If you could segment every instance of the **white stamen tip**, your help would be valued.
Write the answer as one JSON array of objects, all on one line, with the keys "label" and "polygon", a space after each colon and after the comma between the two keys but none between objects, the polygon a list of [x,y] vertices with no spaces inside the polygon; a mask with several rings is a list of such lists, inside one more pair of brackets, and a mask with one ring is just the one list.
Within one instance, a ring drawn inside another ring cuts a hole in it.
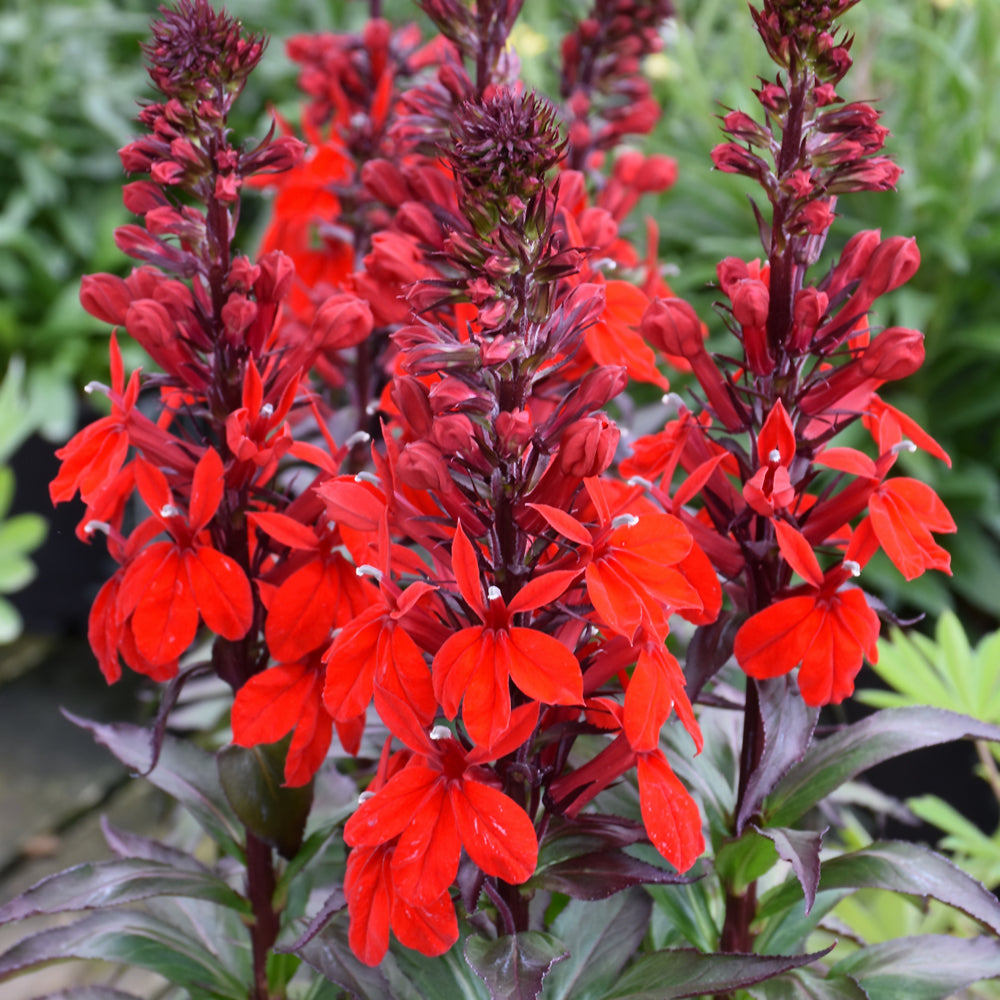
[{"label": "white stamen tip", "polygon": [[917,445],[912,441],[908,439],[903,439],[894,446],[893,450],[897,452],[902,451],[906,451],[912,453],[918,450]]},{"label": "white stamen tip", "polygon": [[500,599],[502,595],[500,590],[497,586],[493,585],[488,588],[487,597],[489,601],[494,601]]},{"label": "white stamen tip", "polygon": [[355,475],[354,479],[356,483],[366,482],[375,486],[380,486],[380,481],[376,475],[370,472],[362,471]]},{"label": "white stamen tip", "polygon": [[383,574],[381,570],[369,564],[363,564],[356,567],[355,571],[357,576],[361,577],[368,576],[372,577],[377,580],[381,581],[383,577]]},{"label": "white stamen tip", "polygon": [[375,796],[375,792],[366,790],[360,793],[358,800],[359,805],[363,804],[367,801]]},{"label": "white stamen tip", "polygon": [[380,405],[378,401],[372,401],[365,407],[365,411],[367,415],[371,416],[378,412]]},{"label": "white stamen tip", "polygon": [[367,432],[363,430],[358,430],[349,436],[344,443],[346,447],[351,448],[360,444],[368,444],[371,440],[371,435]]},{"label": "white stamen tip", "polygon": [[430,739],[436,741],[451,738],[452,734],[450,729],[443,725],[436,725],[431,730],[429,734]]},{"label": "white stamen tip", "polygon": [[182,511],[177,507],[171,504],[165,504],[159,512],[161,517],[166,518],[178,517],[182,515]]},{"label": "white stamen tip", "polygon": [[639,524],[639,518],[635,515],[626,513],[618,515],[612,519],[611,526],[614,530],[623,527],[631,527]]},{"label": "white stamen tip", "polygon": [[768,454],[768,463],[780,463],[781,459],[781,453],[777,448],[773,448]]},{"label": "white stamen tip", "polygon": [[853,577],[858,577],[861,572],[861,568],[860,564],[853,560],[845,559],[843,563],[844,568],[848,570]]},{"label": "white stamen tip", "polygon": [[261,407],[260,412],[260,416],[267,418],[271,417],[274,412],[274,406],[270,403],[266,403]]},{"label": "white stamen tip", "polygon": [[84,525],[84,529],[85,534],[90,535],[97,531],[99,531],[109,535],[111,531],[111,526],[108,522],[96,520],[91,520]]},{"label": "white stamen tip", "polygon": [[650,480],[640,476],[634,476],[627,480],[627,485],[632,486],[640,486],[646,489],[651,489],[655,486]]},{"label": "white stamen tip", "polygon": [[91,381],[84,386],[84,393],[91,394],[97,391],[105,390],[108,388],[101,383],[96,381]]}]

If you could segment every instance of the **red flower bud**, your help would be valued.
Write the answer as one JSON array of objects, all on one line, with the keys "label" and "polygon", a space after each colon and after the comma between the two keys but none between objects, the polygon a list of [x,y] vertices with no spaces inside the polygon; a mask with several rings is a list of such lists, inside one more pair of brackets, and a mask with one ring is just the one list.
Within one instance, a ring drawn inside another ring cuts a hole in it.
[{"label": "red flower bud", "polygon": [[378,159],[366,162],[361,171],[361,180],[366,193],[375,199],[390,207],[398,207],[410,198],[409,188],[402,172],[396,165],[387,160]]},{"label": "red flower bud", "polygon": [[123,190],[123,203],[128,211],[137,215],[143,215],[155,208],[168,205],[169,201],[159,186],[150,181],[135,181],[126,185]]},{"label": "red flower bud", "polygon": [[428,398],[428,390],[424,384],[412,376],[398,375],[393,381],[391,389],[391,398],[402,415],[414,435],[418,437],[428,437],[433,427],[433,413]]},{"label": "red flower bud", "polygon": [[274,303],[283,299],[290,289],[295,272],[295,265],[291,258],[276,249],[265,254],[259,260],[260,275],[254,284],[254,293],[258,302]]},{"label": "red flower bud", "polygon": [[795,296],[793,310],[793,332],[789,346],[792,351],[802,351],[807,350],[816,330],[826,314],[829,299],[826,294],[812,287],[799,289]]},{"label": "red flower bud", "polygon": [[[839,406],[846,409],[848,396],[863,396],[876,390],[882,383],[907,377],[915,372],[924,361],[923,335],[918,331],[894,326],[882,332],[865,350],[861,356],[828,374],[808,388],[799,401],[800,408],[806,413],[815,415]],[[857,405],[865,405],[863,398]]]},{"label": "red flower bud", "polygon": [[678,174],[677,160],[662,154],[654,154],[645,158],[636,174],[634,183],[638,190],[645,192],[662,192],[671,187],[676,181]]},{"label": "red flower bud", "polygon": [[580,479],[593,477],[601,474],[608,468],[613,460],[620,436],[619,428],[603,414],[597,414],[571,423],[563,431],[558,454],[559,469],[568,477]]},{"label": "red flower bud", "polygon": [[419,441],[407,445],[403,450],[397,463],[397,475],[402,482],[415,490],[430,491],[443,494],[451,491],[454,487],[445,462],[438,448],[428,441]]},{"label": "red flower bud", "polygon": [[117,325],[125,324],[126,313],[131,302],[131,297],[128,287],[123,279],[115,275],[103,274],[84,275],[81,283],[80,294],[80,302],[84,309],[93,316],[105,322]]},{"label": "red flower bud", "polygon": [[321,349],[337,350],[355,346],[367,338],[373,329],[374,322],[370,307],[364,300],[347,293],[341,293],[330,297],[322,304],[316,314],[309,332],[309,337],[314,346]]},{"label": "red flower bud", "polygon": [[766,325],[769,307],[769,294],[768,287],[761,281],[757,279],[747,279],[736,284],[731,294],[734,319],[744,327],[762,327]]},{"label": "red flower bud", "polygon": [[654,299],[643,316],[640,326],[641,335],[653,346],[664,353],[689,359],[705,351],[703,339],[702,325],[693,308],[684,300],[678,298]]}]

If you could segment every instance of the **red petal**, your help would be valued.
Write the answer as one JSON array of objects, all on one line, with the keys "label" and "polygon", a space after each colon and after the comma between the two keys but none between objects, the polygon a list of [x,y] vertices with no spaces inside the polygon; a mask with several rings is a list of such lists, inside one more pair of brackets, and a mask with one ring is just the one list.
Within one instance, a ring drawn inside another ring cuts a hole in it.
[{"label": "red petal", "polygon": [[446,953],[459,938],[459,930],[454,905],[448,893],[443,894],[432,903],[421,906],[412,905],[397,894],[393,902],[391,913],[391,927],[400,943],[429,957],[436,957]]},{"label": "red petal", "polygon": [[344,829],[344,840],[351,846],[376,846],[398,837],[409,824],[424,798],[441,777],[440,771],[425,766],[412,763],[391,778],[373,797],[363,802],[347,822]]},{"label": "red petal", "polygon": [[370,966],[379,965],[388,950],[390,917],[392,897],[389,869],[389,849],[382,847],[369,848],[359,847],[351,851],[347,861],[344,885],[350,919],[349,940],[351,949],[361,961]]},{"label": "red petal", "polygon": [[812,547],[802,534],[788,523],[781,521],[773,522],[780,551],[786,561],[796,573],[815,587],[820,587],[823,582],[823,573]]},{"label": "red petal", "polygon": [[485,620],[486,609],[483,601],[479,563],[474,546],[465,533],[460,523],[455,533],[451,552],[453,569],[459,590],[466,602],[481,619]]},{"label": "red petal", "polygon": [[525,628],[511,628],[508,632],[500,631],[496,633],[498,647],[506,646],[507,670],[512,680],[523,693],[540,702],[548,704],[583,705],[583,689],[581,669],[576,656],[564,645],[552,636],[537,630]]},{"label": "red petal", "polygon": [[171,545],[157,571],[149,582],[132,615],[131,624],[139,653],[153,665],[165,665],[187,650],[196,635],[199,615],[196,602],[188,586],[187,575],[179,552]]},{"label": "red petal", "polygon": [[296,726],[308,701],[318,698],[319,678],[318,672],[300,663],[273,666],[250,678],[237,692],[233,704],[231,716],[234,743],[246,747],[277,742]]},{"label": "red petal", "polygon": [[674,702],[672,686],[662,666],[645,652],[641,651],[626,690],[624,702],[623,728],[632,748],[638,751],[653,750],[659,746],[660,730],[672,711]]},{"label": "red petal", "polygon": [[221,458],[213,448],[208,448],[195,468],[193,476],[188,518],[192,533],[196,533],[207,525],[216,512],[223,496],[224,486],[224,468]]},{"label": "red petal", "polygon": [[346,721],[366,711],[372,698],[374,673],[376,665],[375,654],[379,637],[384,627],[382,618],[383,608],[376,607],[347,626],[339,633],[323,658],[327,665],[324,702],[328,710],[337,721]]},{"label": "red petal", "polygon": [[672,771],[661,751],[657,751],[640,755],[637,761],[637,768],[642,818],[648,834],[657,850],[680,872],[688,871],[705,848],[698,807],[684,786]]},{"label": "red petal", "polygon": [[315,551],[318,547],[318,539],[314,530],[291,517],[277,512],[248,513],[248,521],[281,544],[293,549]]},{"label": "red petal", "polygon": [[374,700],[381,716],[385,718],[381,706],[383,692],[389,691],[399,699],[409,704],[419,721],[426,726],[431,725],[437,712],[437,702],[432,685],[431,674],[423,655],[412,638],[401,627],[397,626],[383,631],[379,638],[377,650]]},{"label": "red petal", "polygon": [[534,873],[537,861],[537,839],[534,827],[526,812],[511,799],[498,790],[476,781],[467,779],[459,784],[450,785],[449,791],[462,843],[470,857],[486,874],[498,877],[509,883],[517,884],[525,881]]},{"label": "red petal", "polygon": [[434,902],[451,884],[457,875],[461,846],[458,830],[449,795],[446,791],[447,779],[442,775],[423,798],[416,811],[410,814],[408,825],[399,837],[392,862],[393,882],[397,893],[411,903],[426,905]]},{"label": "red petal", "polygon": [[279,586],[271,602],[265,628],[265,634],[270,651],[275,659],[282,662],[292,662],[303,658],[328,640],[334,621],[340,596],[340,579],[332,560],[313,559],[295,572]]},{"label": "red petal", "polygon": [[247,632],[253,622],[254,604],[251,586],[242,569],[236,561],[208,546],[197,546],[193,549],[185,551],[183,557],[190,588],[205,624],[215,633],[231,640],[241,639]]},{"label": "red petal", "polygon": [[478,626],[461,630],[448,638],[435,655],[432,666],[433,685],[436,696],[446,717],[453,718],[458,714],[459,708],[470,681],[481,660],[483,629]]},{"label": "red petal", "polygon": [[789,672],[797,666],[822,625],[822,615],[818,612],[815,597],[801,596],[781,600],[752,616],[742,624],[735,638],[734,653],[739,665],[749,676],[761,679],[780,676]]}]

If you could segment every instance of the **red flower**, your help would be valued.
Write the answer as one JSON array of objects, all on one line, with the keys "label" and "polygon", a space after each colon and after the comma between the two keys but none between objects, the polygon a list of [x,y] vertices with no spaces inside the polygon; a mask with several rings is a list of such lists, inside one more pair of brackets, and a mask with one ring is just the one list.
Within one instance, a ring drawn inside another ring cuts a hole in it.
[{"label": "red flower", "polygon": [[509,726],[511,715],[509,680],[530,698],[546,704],[578,705],[583,703],[582,677],[576,656],[555,637],[535,629],[511,625],[512,618],[516,613],[532,611],[556,599],[569,583],[563,574],[539,577],[527,583],[508,605],[495,587],[489,588],[488,604],[483,600],[478,560],[473,546],[459,524],[454,540],[451,558],[460,595],[483,624],[459,630],[447,639],[434,658],[432,669],[435,693],[447,717],[454,718],[464,699],[463,720],[471,738],[479,745],[492,745]]},{"label": "red flower", "polygon": [[759,679],[781,676],[800,665],[799,686],[803,699],[811,705],[837,704],[853,693],[854,680],[866,655],[871,662],[877,662],[877,642],[880,626],[878,616],[868,605],[863,592],[855,586],[842,589],[853,568],[848,559],[845,564],[827,572],[820,586],[805,585],[797,595],[778,601],[747,619],[736,634],[734,652],[738,663],[749,676]]},{"label": "red flower", "polygon": [[223,465],[218,453],[209,447],[194,470],[188,516],[176,507],[164,473],[141,457],[136,459],[136,484],[144,501],[154,514],[150,520],[171,535],[171,541],[156,542],[143,550],[127,567],[119,589],[117,608],[120,621],[130,618],[137,651],[153,665],[168,664],[187,649],[196,635],[199,616],[213,632],[228,639],[242,639],[253,620],[253,597],[250,584],[242,568],[232,558],[217,551],[211,544],[205,529],[217,511],[224,494]]},{"label": "red flower", "polygon": [[[372,849],[395,842],[387,875],[393,892],[417,909],[436,906],[455,878],[462,848],[483,872],[513,884],[522,883],[533,874],[537,861],[537,837],[529,815],[497,787],[498,780],[483,764],[513,751],[529,739],[538,719],[537,705],[524,705],[511,714],[511,726],[492,747],[467,751],[445,731],[427,735],[414,718],[401,736],[414,753],[408,762],[369,798],[364,801],[345,826],[344,839],[354,849]],[[397,714],[405,720],[405,709]]]}]

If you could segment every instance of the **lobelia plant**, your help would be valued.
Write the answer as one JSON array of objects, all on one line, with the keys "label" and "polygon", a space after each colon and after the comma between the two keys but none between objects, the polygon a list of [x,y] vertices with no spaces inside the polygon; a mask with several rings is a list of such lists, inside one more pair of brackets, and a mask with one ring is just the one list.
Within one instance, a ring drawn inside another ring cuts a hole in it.
[{"label": "lobelia plant", "polygon": [[[954,530],[949,514],[928,486],[890,473],[900,449],[919,447],[948,462],[938,444],[876,392],[923,361],[919,332],[874,327],[873,305],[913,275],[919,259],[913,240],[858,233],[822,279],[812,279],[841,192],[891,189],[899,170],[880,152],[886,132],[869,105],[842,103],[834,89],[850,66],[850,41],[834,23],[854,3],[765,2],[753,21],[780,73],[756,91],[763,119],[729,111],[715,166],[754,178],[766,194],[756,213],[766,259],[719,264],[720,313],[732,346],[711,352],[702,320],[661,279],[652,223],[644,259],[626,237],[625,220],[642,195],[673,183],[671,160],[621,149],[624,137],[649,131],[658,112],[639,71],[671,9],[661,0],[600,0],[563,42],[560,105],[523,89],[508,39],[520,2],[423,0],[438,38],[373,17],[360,35],[293,39],[289,51],[303,66],[305,144],[288,134],[236,147],[226,117],[264,45],[205,0],[183,0],[154,23],[146,54],[159,99],[139,114],[149,133],[123,149],[126,205],[144,222],[118,230],[118,246],[141,263],[129,278],[85,277],[83,305],[140,342],[160,372],[126,376],[112,333],[110,412],[67,443],[52,500],[83,499],[82,539],[102,534],[120,567],[93,602],[89,640],[109,683],[127,667],[166,685],[153,728],[80,722],[122,760],[187,807],[215,848],[208,855],[107,827],[113,859],[54,875],[0,909],[0,921],[82,910],[75,922],[30,934],[0,958],[2,978],[61,957],[101,957],[148,967],[187,997],[586,998],[942,996],[1000,972],[1000,947],[991,935],[827,943],[826,915],[855,888],[877,888],[940,900],[1000,933],[1000,903],[969,876],[926,847],[885,841],[851,850],[846,782],[893,755],[955,738],[1000,739],[995,726],[921,706],[885,710],[852,725],[819,730],[819,708],[845,700],[889,613],[854,581],[880,546],[908,579],[950,564],[933,534]],[[214,674],[232,690],[231,739],[170,733],[170,712],[188,680]],[[669,421],[652,435],[625,435],[613,417],[663,420],[664,407],[636,409],[629,381],[667,391],[666,364],[691,374],[690,405],[671,395]],[[255,261],[235,248],[244,185],[274,187],[274,218]],[[872,438],[874,457],[839,438],[856,424]]]}]

